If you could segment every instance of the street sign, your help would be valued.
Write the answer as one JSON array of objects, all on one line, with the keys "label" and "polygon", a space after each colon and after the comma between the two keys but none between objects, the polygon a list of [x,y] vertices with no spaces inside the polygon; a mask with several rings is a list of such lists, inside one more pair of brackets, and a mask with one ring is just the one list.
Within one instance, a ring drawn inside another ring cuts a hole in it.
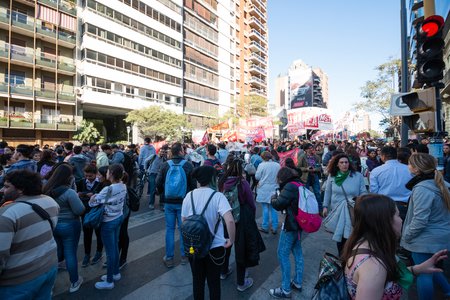
[{"label": "street sign", "polygon": [[406,104],[402,101],[402,96],[409,94],[410,93],[398,93],[396,94],[392,94],[391,96],[390,115],[395,116],[409,116],[413,115],[413,113]]}]

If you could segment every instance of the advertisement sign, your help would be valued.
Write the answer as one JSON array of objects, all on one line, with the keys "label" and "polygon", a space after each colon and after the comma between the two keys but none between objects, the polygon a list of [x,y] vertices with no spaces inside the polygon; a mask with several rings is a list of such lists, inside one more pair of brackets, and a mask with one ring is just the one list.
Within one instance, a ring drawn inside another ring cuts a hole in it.
[{"label": "advertisement sign", "polygon": [[[273,118],[271,117],[251,117],[253,118],[243,119],[239,119],[239,127],[244,130],[248,130],[247,131],[250,135],[254,135],[257,133],[254,133],[262,128],[264,132],[264,138],[273,138]],[[249,137],[250,140],[253,137]]]},{"label": "advertisement sign", "polygon": [[313,98],[313,82],[311,72],[301,72],[290,75],[290,93],[289,97],[290,103],[290,107],[291,109],[307,107],[311,107]]},{"label": "advertisement sign", "polygon": [[291,127],[291,131],[294,131],[296,127],[296,129],[300,129],[325,130],[333,130],[333,125],[331,116],[328,110],[323,108],[305,108],[301,109],[288,110],[287,114],[288,122],[288,132]]}]

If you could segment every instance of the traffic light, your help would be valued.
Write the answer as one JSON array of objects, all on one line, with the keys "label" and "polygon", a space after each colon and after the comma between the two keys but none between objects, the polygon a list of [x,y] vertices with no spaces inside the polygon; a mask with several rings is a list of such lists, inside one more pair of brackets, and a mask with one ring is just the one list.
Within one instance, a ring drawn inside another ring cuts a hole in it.
[{"label": "traffic light", "polygon": [[444,19],[440,16],[434,15],[427,18],[421,23],[418,24],[416,28],[416,54],[417,62],[416,66],[417,78],[418,83],[422,86],[425,84],[429,87],[443,78],[443,71],[445,67],[445,64],[443,60],[443,51],[445,43],[442,37],[442,29],[444,25]]},{"label": "traffic light", "polygon": [[413,113],[412,115],[403,117],[403,119],[411,130],[417,133],[424,132],[432,132],[436,131],[435,125],[436,121],[436,99],[435,88],[434,87],[405,94],[401,96],[403,103],[406,104]]}]

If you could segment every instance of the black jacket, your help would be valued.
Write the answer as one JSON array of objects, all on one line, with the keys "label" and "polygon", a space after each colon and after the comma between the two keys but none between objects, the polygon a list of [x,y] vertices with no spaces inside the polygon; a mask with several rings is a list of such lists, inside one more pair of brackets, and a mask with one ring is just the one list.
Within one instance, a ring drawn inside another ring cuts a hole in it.
[{"label": "black jacket", "polygon": [[236,223],[235,257],[237,263],[244,265],[247,267],[251,267],[255,266],[259,264],[260,257],[259,253],[263,252],[266,248],[262,238],[258,230],[255,220],[255,216],[252,210],[248,205],[245,204],[240,206],[240,219],[238,223]]},{"label": "black jacket", "polygon": [[284,229],[287,231],[297,231],[301,229],[295,219],[295,217],[298,213],[298,188],[294,183],[289,182],[283,185],[281,185],[282,189],[278,197],[272,199],[271,203],[274,209],[280,211],[286,210],[286,215],[284,225]]},{"label": "black jacket", "polygon": [[[164,190],[166,175],[170,167],[169,168],[168,160],[162,164],[157,176],[156,181],[156,187],[159,194],[163,194]],[[185,171],[187,180],[187,189],[186,193],[193,190],[197,187],[197,183],[195,179],[191,175],[194,168],[191,162],[187,161],[183,166],[183,170]],[[178,204],[182,204],[183,198],[169,199],[165,197],[164,199],[165,203]],[[181,160],[184,160],[184,158],[179,156],[174,156],[172,159],[175,164],[179,164]]]}]

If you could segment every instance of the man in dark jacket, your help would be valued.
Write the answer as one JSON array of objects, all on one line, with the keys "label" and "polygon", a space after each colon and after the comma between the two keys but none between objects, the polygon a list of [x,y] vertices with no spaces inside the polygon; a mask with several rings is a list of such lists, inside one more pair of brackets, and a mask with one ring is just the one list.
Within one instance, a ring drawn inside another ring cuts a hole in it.
[{"label": "man in dark jacket", "polygon": [[[186,189],[181,197],[171,197],[166,188],[166,176],[170,168],[169,161],[167,161],[162,164],[157,176],[156,181],[157,190],[159,194],[164,193],[165,197],[164,196],[165,205],[164,203],[166,224],[166,254],[163,258],[163,261],[166,267],[170,268],[174,266],[173,258],[174,256],[174,234],[176,221],[178,224],[178,228],[181,229],[181,211],[183,199],[188,192],[195,189],[197,185],[196,180],[192,178],[191,174],[193,170],[193,165],[184,159],[184,151],[181,143],[178,142],[173,144],[171,148],[172,158],[171,160],[173,164],[177,165],[184,162],[182,168],[185,172],[187,184]],[[181,230],[180,233],[180,249],[182,257],[181,263],[185,265],[188,261],[184,255],[184,248],[181,236]]]}]

